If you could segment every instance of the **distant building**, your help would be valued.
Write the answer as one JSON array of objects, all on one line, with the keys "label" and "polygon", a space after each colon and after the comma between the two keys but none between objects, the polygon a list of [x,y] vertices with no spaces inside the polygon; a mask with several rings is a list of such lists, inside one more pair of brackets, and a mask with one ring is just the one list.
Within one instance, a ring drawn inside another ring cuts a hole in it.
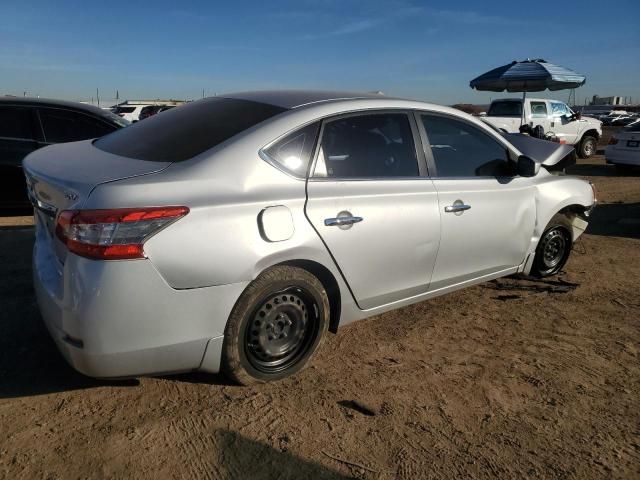
[{"label": "distant building", "polygon": [[617,105],[623,105],[627,103],[625,97],[616,96],[600,97],[598,95],[594,95],[590,104],[591,106],[602,105],[610,105],[608,106]]}]

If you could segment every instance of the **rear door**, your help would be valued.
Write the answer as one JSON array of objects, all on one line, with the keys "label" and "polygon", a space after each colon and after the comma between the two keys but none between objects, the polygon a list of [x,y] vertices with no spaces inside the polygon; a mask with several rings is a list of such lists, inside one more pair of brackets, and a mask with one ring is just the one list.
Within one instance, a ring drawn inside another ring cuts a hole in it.
[{"label": "rear door", "polygon": [[529,125],[533,128],[540,126],[544,129],[544,133],[550,131],[551,127],[551,123],[549,115],[549,107],[546,101],[542,100],[530,100],[528,103],[530,111],[529,114]]},{"label": "rear door", "polygon": [[423,136],[431,176],[438,195],[441,224],[441,242],[429,290],[436,290],[511,269],[522,263],[531,241],[535,223],[535,188],[532,179],[514,176],[514,166],[508,160],[508,153],[505,145],[488,132],[473,124],[457,117],[440,114],[422,113],[417,115]]},{"label": "rear door", "polygon": [[423,293],[427,291],[436,257],[440,236],[440,216],[436,191],[431,180],[426,176],[423,152],[417,153],[414,136],[417,132],[413,117],[403,111],[383,111],[354,114],[330,119],[323,122],[315,164],[308,180],[306,214],[327,247],[345,278],[360,308],[368,309]]},{"label": "rear door", "polygon": [[0,208],[29,207],[29,202],[27,197],[25,180],[22,169],[22,160],[30,153],[39,147],[37,123],[32,108],[25,106],[2,106],[0,108]]}]

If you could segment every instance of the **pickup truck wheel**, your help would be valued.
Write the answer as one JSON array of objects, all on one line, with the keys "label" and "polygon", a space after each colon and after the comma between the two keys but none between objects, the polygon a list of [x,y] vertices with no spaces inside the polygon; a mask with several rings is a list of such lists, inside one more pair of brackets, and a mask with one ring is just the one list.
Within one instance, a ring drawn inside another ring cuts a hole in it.
[{"label": "pickup truck wheel", "polygon": [[588,136],[584,136],[582,139],[578,148],[578,154],[580,158],[584,159],[588,158],[596,153],[597,149],[597,141],[594,137]]},{"label": "pickup truck wheel", "polygon": [[535,276],[540,277],[548,277],[556,274],[563,268],[567,261],[571,252],[572,244],[571,226],[567,218],[561,215],[556,215],[552,219],[547,227],[540,240],[535,255],[531,273]]},{"label": "pickup truck wheel", "polygon": [[222,369],[226,376],[240,384],[246,385],[282,379],[295,373],[304,368],[323,340],[329,324],[329,302],[327,294],[321,282],[309,272],[301,268],[286,266],[279,266],[268,269],[255,279],[242,294],[233,309],[225,330],[222,357]]}]

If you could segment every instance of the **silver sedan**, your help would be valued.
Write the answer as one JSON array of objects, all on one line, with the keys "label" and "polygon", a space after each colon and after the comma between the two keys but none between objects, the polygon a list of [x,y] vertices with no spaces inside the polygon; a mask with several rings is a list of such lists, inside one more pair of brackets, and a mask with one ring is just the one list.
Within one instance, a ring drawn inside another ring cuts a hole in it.
[{"label": "silver sedan", "polygon": [[304,368],[328,331],[335,332],[339,326],[471,285],[512,274],[554,275],[562,268],[596,201],[589,182],[555,173],[574,157],[573,148],[519,135],[504,135],[461,111],[425,103],[381,96],[314,91],[244,92],[205,99],[182,106],[96,140],[47,147],[26,157],[24,168],[36,218],[36,240],[33,257],[35,289],[42,316],[60,351],[74,368],[93,377],[118,377],[195,370],[224,373],[242,384],[281,379]]}]

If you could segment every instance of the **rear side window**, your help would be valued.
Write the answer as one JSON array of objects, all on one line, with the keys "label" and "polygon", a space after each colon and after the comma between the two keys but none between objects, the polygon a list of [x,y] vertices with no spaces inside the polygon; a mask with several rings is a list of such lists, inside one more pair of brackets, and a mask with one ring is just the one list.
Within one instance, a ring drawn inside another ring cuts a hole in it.
[{"label": "rear side window", "polygon": [[496,101],[491,104],[488,113],[489,116],[515,116],[520,117],[522,114],[522,106],[521,102],[511,101]]},{"label": "rear side window", "polygon": [[271,105],[244,100],[214,97],[191,103],[151,117],[142,122],[138,122],[124,129],[119,130],[96,141],[93,145],[104,151],[126,157],[152,161],[175,162],[187,160],[215,146],[269,118],[285,111],[286,109]]},{"label": "rear side window", "polygon": [[640,120],[638,120],[633,123],[630,124],[623,129],[624,131],[629,132],[640,132]]},{"label": "rear side window", "polygon": [[540,102],[532,101],[530,104],[531,112],[531,116],[534,117],[547,117],[547,107],[545,102]]},{"label": "rear side window", "polygon": [[118,106],[113,108],[113,112],[117,114],[123,113],[130,113],[134,112],[135,108],[135,107],[122,106]]},{"label": "rear side window", "polygon": [[269,161],[277,167],[294,176],[301,178],[306,177],[307,172],[318,132],[320,123],[316,122],[300,129],[284,137],[266,149],[264,151]]},{"label": "rear side window", "polygon": [[434,115],[422,115],[422,119],[428,138],[435,164],[437,177],[511,176],[511,171],[509,167],[507,150],[500,143],[478,128],[467,123],[451,118]]},{"label": "rear side window", "polygon": [[4,138],[17,139],[33,140],[32,120],[30,108],[9,106],[7,107],[0,107],[0,137]]},{"label": "rear side window", "polygon": [[51,143],[60,143],[84,140],[102,136],[113,131],[115,127],[111,126],[100,120],[90,116],[77,112],[59,109],[41,108],[39,111],[40,118],[44,132],[46,142]]},{"label": "rear side window", "polygon": [[394,114],[373,114],[348,117],[325,122],[318,159],[314,173],[314,177],[342,178],[413,177],[420,176],[411,128],[407,115],[400,113]]}]

